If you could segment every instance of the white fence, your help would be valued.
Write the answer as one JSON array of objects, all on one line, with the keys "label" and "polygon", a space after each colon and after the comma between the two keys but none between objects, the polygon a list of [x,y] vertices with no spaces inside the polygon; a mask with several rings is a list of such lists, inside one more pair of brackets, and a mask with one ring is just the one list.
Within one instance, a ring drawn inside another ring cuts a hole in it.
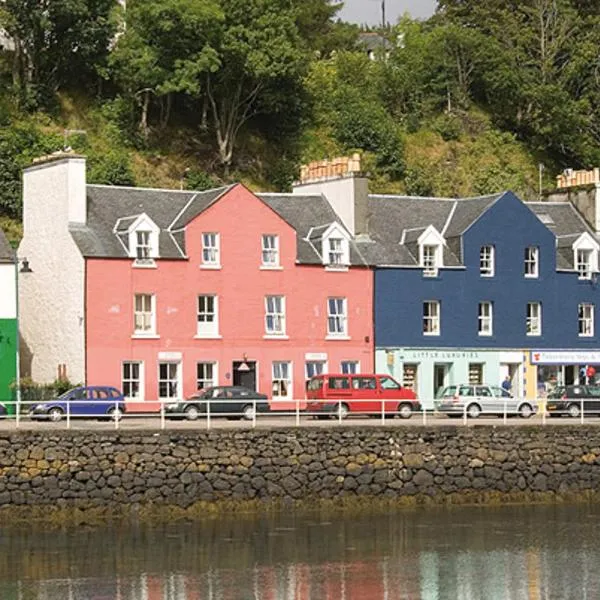
[{"label": "white fence", "polygon": [[436,407],[427,409],[413,405],[409,400],[353,399],[310,401],[303,399],[286,401],[287,407],[281,410],[271,410],[267,401],[256,399],[238,399],[226,401],[219,399],[205,399],[153,402],[154,406],[159,405],[161,410],[150,412],[129,412],[124,402],[92,401],[66,401],[33,402],[3,403],[6,412],[1,423],[17,428],[29,427],[31,423],[47,423],[46,427],[58,426],[71,428],[74,421],[89,420],[108,422],[115,430],[143,420],[143,427],[166,429],[172,423],[184,421],[196,424],[197,428],[212,429],[220,419],[241,420],[248,426],[255,427],[260,424],[293,426],[314,425],[321,420],[327,423],[350,424],[359,420],[362,425],[368,418],[373,425],[407,422],[423,425],[433,422],[437,424],[452,423],[467,425],[493,418],[495,422],[506,424],[512,419],[522,423],[532,419],[537,423],[558,422],[554,417],[565,417],[564,422],[581,423],[597,420],[600,415],[600,399],[562,399],[558,400],[540,399],[533,400],[517,399],[467,399],[429,402]]}]

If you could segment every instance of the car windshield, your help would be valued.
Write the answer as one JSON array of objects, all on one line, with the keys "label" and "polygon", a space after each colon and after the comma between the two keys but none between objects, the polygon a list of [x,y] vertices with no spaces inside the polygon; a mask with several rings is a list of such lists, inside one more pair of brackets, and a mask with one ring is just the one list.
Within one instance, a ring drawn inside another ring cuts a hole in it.
[{"label": "car windshield", "polygon": [[73,394],[73,392],[77,391],[77,388],[73,388],[75,389],[66,390],[68,391],[62,393],[58,398],[59,399],[67,399],[67,397]]}]

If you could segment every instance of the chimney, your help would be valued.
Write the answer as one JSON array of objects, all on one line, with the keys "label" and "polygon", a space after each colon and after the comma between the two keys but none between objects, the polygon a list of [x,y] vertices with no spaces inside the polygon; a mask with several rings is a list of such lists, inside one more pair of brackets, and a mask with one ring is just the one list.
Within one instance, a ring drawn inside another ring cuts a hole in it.
[{"label": "chimney", "polygon": [[293,193],[306,195],[315,194],[322,194],[326,198],[349,231],[354,235],[367,234],[368,206],[368,179],[361,171],[361,156],[356,153],[349,157],[339,157],[328,160],[316,161],[302,166],[300,180],[293,185]]},{"label": "chimney", "polygon": [[23,219],[25,228],[29,217],[35,214],[40,215],[40,207],[37,203],[43,200],[53,217],[68,222],[85,224],[87,219],[86,180],[86,157],[74,153],[61,151],[35,159],[32,165],[23,170]]}]

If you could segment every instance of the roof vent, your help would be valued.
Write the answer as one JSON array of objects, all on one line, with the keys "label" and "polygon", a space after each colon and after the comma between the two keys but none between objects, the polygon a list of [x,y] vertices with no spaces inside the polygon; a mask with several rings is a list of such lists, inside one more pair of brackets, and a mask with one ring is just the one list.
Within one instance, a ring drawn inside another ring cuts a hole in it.
[{"label": "roof vent", "polygon": [[550,226],[555,225],[555,224],[552,218],[549,214],[545,213],[541,213],[537,215],[540,221],[544,224]]}]

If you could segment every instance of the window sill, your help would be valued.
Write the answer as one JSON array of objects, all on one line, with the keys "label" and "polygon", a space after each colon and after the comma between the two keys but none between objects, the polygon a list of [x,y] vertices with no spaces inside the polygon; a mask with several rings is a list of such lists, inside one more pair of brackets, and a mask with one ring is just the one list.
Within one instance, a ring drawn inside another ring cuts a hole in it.
[{"label": "window sill", "polygon": [[197,334],[193,336],[193,339],[222,339],[222,335],[218,334]]},{"label": "window sill", "polygon": [[528,333],[527,332],[526,337],[541,337],[542,334],[540,333]]},{"label": "window sill", "polygon": [[335,265],[325,265],[325,270],[329,272],[346,272],[349,270],[349,266],[347,265],[333,266]]},{"label": "window sill", "polygon": [[578,334],[578,337],[581,338],[586,339],[590,339],[594,337],[594,334]]},{"label": "window sill", "polygon": [[429,337],[433,337],[438,336],[441,334],[438,332],[423,332],[423,335]]},{"label": "window sill", "polygon": [[478,337],[490,338],[494,336],[493,335],[492,333],[478,333]]},{"label": "window sill", "polygon": [[423,272],[423,277],[426,278],[432,279],[437,278],[439,278],[439,271],[434,271],[436,272]]},{"label": "window sill", "polygon": [[525,274],[524,277],[526,279],[537,279],[540,277],[537,275],[529,275]]},{"label": "window sill", "polygon": [[283,267],[279,265],[270,266],[266,265],[260,265],[259,270],[264,271],[282,271]]},{"label": "window sill", "polygon": [[480,273],[480,276],[483,278],[492,278],[494,277],[494,273],[488,274]]},{"label": "window sill", "polygon": [[160,339],[160,335],[156,334],[150,334],[134,333],[131,337],[131,339]]},{"label": "window sill", "polygon": [[132,266],[133,268],[148,269],[157,269],[157,265],[155,261],[151,258],[150,260],[142,262],[137,260],[134,260]]},{"label": "window sill", "polygon": [[332,341],[338,341],[351,340],[351,337],[347,335],[330,335],[332,334],[325,336],[325,340]]},{"label": "window sill", "polygon": [[263,334],[263,339],[268,340],[288,340],[290,336],[283,334],[279,335],[275,334],[265,334],[264,336]]},{"label": "window sill", "polygon": [[203,270],[221,270],[221,265],[219,264],[211,265],[213,264],[201,264],[200,263],[199,268]]}]

